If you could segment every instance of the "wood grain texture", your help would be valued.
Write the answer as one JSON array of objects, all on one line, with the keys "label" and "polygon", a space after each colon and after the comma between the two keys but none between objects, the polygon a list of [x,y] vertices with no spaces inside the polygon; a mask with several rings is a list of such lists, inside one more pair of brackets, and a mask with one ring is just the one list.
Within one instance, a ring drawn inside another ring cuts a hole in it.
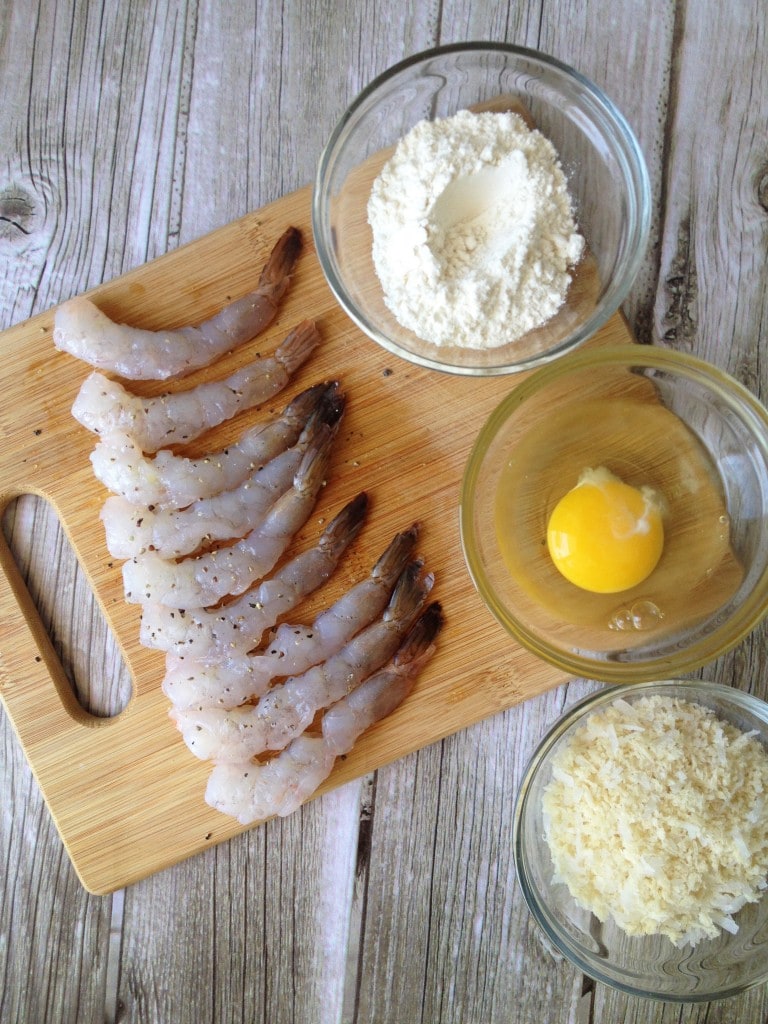
[{"label": "wood grain texture", "polygon": [[[447,622],[437,657],[428,665],[407,705],[370,732],[337,767],[322,792],[559,683],[564,677],[513,643],[484,608],[464,567],[455,512],[461,478],[474,436],[513,383],[509,378],[472,379],[399,364],[361,335],[332,300],[310,241],[309,191],[304,188],[89,293],[112,319],[154,329],[204,320],[231,297],[247,293],[275,240],[289,224],[301,229],[306,246],[277,319],[257,340],[258,351],[270,352],[298,319],[310,316],[320,325],[321,344],[287,389],[258,412],[237,417],[198,441],[200,451],[218,450],[247,427],[280,409],[291,396],[315,381],[340,378],[349,404],[325,487],[311,519],[286,554],[286,558],[313,544],[324,523],[363,489],[373,503],[362,534],[327,585],[291,613],[291,621],[307,622],[367,573],[396,531],[421,522],[418,550],[438,579],[433,595],[442,602]],[[123,601],[122,563],[108,554],[98,513],[107,492],[92,474],[88,456],[95,438],[71,423],[71,405],[90,368],[53,348],[50,311],[0,335],[4,381],[17,389],[18,403],[4,408],[1,424],[8,444],[0,455],[0,503],[20,493],[36,493],[50,502],[72,544],[132,676],[133,694],[123,713],[107,721],[82,713],[7,553],[0,558],[5,574],[0,609],[6,628],[0,648],[0,694],[83,884],[94,893],[120,888],[243,830],[205,805],[202,796],[209,767],[192,759],[166,716],[167,702],[160,690],[165,656],[139,646],[139,608]],[[177,385],[182,388],[225,375],[254,356],[249,345]],[[615,317],[599,336],[626,342],[626,327]],[[165,384],[141,389],[149,394],[170,389]]]},{"label": "wood grain texture", "polygon": [[[0,122],[0,326],[8,327],[310,183],[321,146],[346,103],[376,74],[410,53],[440,42],[486,37],[540,48],[578,67],[616,100],[637,133],[650,167],[654,202],[652,244],[625,307],[637,338],[663,345],[679,344],[734,372],[765,399],[766,235],[764,112],[768,105],[765,6],[757,0],[731,5],[705,0],[486,3],[454,0],[417,5],[338,2],[221,5],[208,0],[12,2],[0,10],[0,82],[6,115]],[[557,713],[594,685],[579,681],[557,688],[335,790],[304,808],[292,822],[269,822],[111,897],[88,897],[78,883],[12,729],[0,710],[0,772],[4,785],[0,832],[0,1017],[4,1022],[155,1021],[270,1021],[277,1024],[397,1020],[399,1024],[459,1020],[470,1024],[592,1022],[754,1024],[768,1013],[764,988],[724,1003],[680,1007],[625,997],[583,979],[543,947],[514,886],[501,888],[514,796],[526,757]],[[63,587],[78,575],[31,497],[13,523],[13,548],[35,588],[61,563]],[[96,692],[104,665],[120,662],[113,648],[75,640],[92,613],[51,603],[57,652],[73,666],[81,693]],[[698,673],[766,694],[764,626],[729,655]]]}]

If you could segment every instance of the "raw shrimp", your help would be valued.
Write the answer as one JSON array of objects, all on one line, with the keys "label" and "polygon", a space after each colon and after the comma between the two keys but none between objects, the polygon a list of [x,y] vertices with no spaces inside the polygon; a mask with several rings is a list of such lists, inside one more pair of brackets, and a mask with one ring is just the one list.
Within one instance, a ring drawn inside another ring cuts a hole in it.
[{"label": "raw shrimp", "polygon": [[250,427],[237,441],[222,450],[197,458],[183,457],[166,449],[158,451],[153,457],[146,456],[133,438],[124,431],[116,431],[99,440],[91,456],[95,476],[111,491],[133,503],[150,507],[176,509],[185,507],[195,501],[234,488],[261,465],[296,443],[311,417],[326,403],[333,404],[340,394],[338,381],[314,385],[303,391],[287,405],[280,415],[267,422]]},{"label": "raw shrimp", "polygon": [[255,705],[245,705],[232,709],[206,708],[171,709],[170,714],[181,732],[187,746],[198,758],[224,762],[241,762],[266,750],[281,750],[311,724],[317,712],[340,699],[390,659],[421,610],[433,584],[432,574],[421,575],[421,562],[415,562],[401,577],[381,618],[359,633],[326,661],[273,686]]},{"label": "raw shrimp", "polygon": [[355,585],[328,608],[318,615],[311,626],[282,624],[276,629],[263,650],[253,654],[238,652],[210,660],[167,655],[163,691],[176,707],[212,707],[233,708],[251,698],[261,696],[275,677],[300,674],[334,654],[359,631],[370,624],[384,610],[399,576],[404,570],[418,537],[419,527],[415,523],[411,528],[397,534],[376,563],[368,577]]},{"label": "raw shrimp", "polygon": [[222,494],[200,500],[181,510],[165,509],[157,510],[136,505],[115,494],[107,498],[101,512],[109,552],[114,558],[126,559],[138,556],[150,551],[167,560],[193,553],[205,542],[237,538],[255,528],[268,509],[289,488],[305,450],[296,445],[277,456],[236,488]]},{"label": "raw shrimp", "polygon": [[225,596],[241,594],[272,569],[310,515],[325,479],[335,432],[324,424],[305,452],[290,489],[278,498],[259,525],[237,543],[177,562],[150,551],[123,563],[124,596],[129,603],[157,603],[175,608],[212,606]]},{"label": "raw shrimp", "polygon": [[105,528],[108,551],[115,557],[124,559],[138,556],[149,551],[165,559],[172,559],[195,552],[204,543],[241,538],[259,525],[274,502],[288,490],[300,468],[303,456],[310,447],[322,440],[322,432],[326,432],[330,439],[337,431],[343,411],[343,401],[339,400],[333,407],[323,405],[323,413],[332,414],[332,419],[317,415],[313,416],[296,444],[256,470],[236,488],[195,502],[183,510],[152,509],[134,504],[115,494],[105,501],[101,514]]},{"label": "raw shrimp", "polygon": [[298,809],[330,774],[337,757],[349,753],[360,735],[374,723],[382,720],[401,704],[411,691],[418,674],[435,652],[434,642],[443,622],[440,606],[435,601],[425,612],[412,628],[389,663],[327,710],[322,718],[320,736],[304,732],[275,757],[262,763],[221,763],[213,768],[206,789],[205,800],[210,806],[246,825],[277,815],[285,816]]},{"label": "raw shrimp", "polygon": [[247,652],[258,646],[265,631],[272,628],[281,616],[290,611],[331,576],[343,553],[361,529],[368,506],[368,496],[363,492],[349,502],[334,518],[321,535],[316,545],[284,564],[274,575],[232,602],[214,609],[172,609],[158,604],[144,606],[139,639],[144,646],[194,657],[201,655],[211,658],[240,651]]},{"label": "raw shrimp", "polygon": [[185,375],[256,336],[271,323],[277,312],[279,302],[289,285],[291,272],[301,249],[301,235],[297,228],[288,228],[275,245],[254,291],[226,306],[212,318],[197,326],[189,326],[170,331],[151,331],[113,322],[90,300],[84,297],[75,297],[59,306],[55,314],[53,340],[56,347],[96,367],[132,380],[162,380]]},{"label": "raw shrimp", "polygon": [[162,446],[188,442],[240,412],[270,398],[285,387],[294,371],[307,359],[319,342],[319,334],[314,323],[307,320],[298,325],[286,338],[271,357],[257,358],[224,380],[207,382],[186,390],[145,398],[130,392],[119,383],[95,371],[85,379],[72,408],[72,414],[85,428],[105,437],[115,431],[127,432],[144,452],[154,452]]}]

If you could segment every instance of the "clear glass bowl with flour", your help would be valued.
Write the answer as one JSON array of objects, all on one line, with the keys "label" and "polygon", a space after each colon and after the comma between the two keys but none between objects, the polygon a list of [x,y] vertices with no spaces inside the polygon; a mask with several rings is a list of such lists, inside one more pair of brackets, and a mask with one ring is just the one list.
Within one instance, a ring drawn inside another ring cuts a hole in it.
[{"label": "clear glass bowl with flour", "polygon": [[563,305],[586,246],[577,228],[567,182],[552,143],[515,113],[461,111],[451,116],[418,122],[399,143],[373,184],[367,210],[372,233],[373,260],[387,306],[399,323],[430,344],[479,349],[507,346],[547,323]]},{"label": "clear glass bowl with flour", "polygon": [[[347,109],[322,154],[313,197],[313,227],[320,263],[336,299],[363,331],[385,348],[420,365],[465,374],[507,373],[532,368],[578,346],[607,321],[627,295],[644,253],[650,222],[650,192],[646,166],[632,131],[610,100],[580,74],[543,54],[502,44],[469,43],[438,48],[407,59],[372,82]],[[497,114],[485,126],[479,116]]]}]

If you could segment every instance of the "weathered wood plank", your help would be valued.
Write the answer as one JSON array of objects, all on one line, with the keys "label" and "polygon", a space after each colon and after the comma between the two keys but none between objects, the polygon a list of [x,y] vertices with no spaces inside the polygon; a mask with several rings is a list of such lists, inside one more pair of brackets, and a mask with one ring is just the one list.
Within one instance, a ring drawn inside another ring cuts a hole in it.
[{"label": "weathered wood plank", "polygon": [[365,942],[358,980],[357,1015],[355,1021],[410,1020],[487,1023],[508,1020],[516,1005],[521,1009],[520,1020],[569,1020],[581,992],[581,975],[565,965],[553,977],[551,958],[520,897],[512,864],[512,817],[516,783],[543,730],[543,722],[560,714],[568,691],[563,687],[408,757],[409,773],[397,764],[378,771],[367,885]]},{"label": "weathered wood plank", "polygon": [[76,1024],[82,1020],[104,1020],[107,986],[111,900],[89,896],[80,886],[26,764],[20,761],[15,750],[15,739],[4,727],[0,747],[0,772],[4,781],[0,829],[0,848],[3,854],[3,875],[0,885],[0,934],[2,941],[0,964],[0,1019],[9,1024],[48,1021]]},{"label": "weathered wood plank", "polygon": [[126,1019],[163,1024],[170,1020],[232,1022],[247,1020],[336,1022],[341,1019],[349,903],[357,831],[359,783],[352,783],[324,797],[322,815],[309,806],[288,820],[273,823],[133,886],[126,895],[119,1006]]},{"label": "weathered wood plank", "polygon": [[651,11],[641,0],[628,0],[611,8],[569,0],[547,10],[536,45],[558,57],[594,81],[620,109],[637,138],[649,169],[652,191],[652,217],[650,238],[644,261],[623,308],[638,341],[652,342],[652,316],[657,282],[663,194],[663,170],[667,141],[665,130],[675,42],[675,12],[679,5],[672,2],[656,3]]},{"label": "weathered wood plank", "polygon": [[[0,16],[0,89],[11,115],[0,124],[0,326],[7,326],[311,181],[321,145],[337,116],[361,86],[397,59],[433,43],[469,38],[503,39],[548,50],[600,82],[629,118],[650,164],[654,194],[653,242],[626,308],[640,339],[687,347],[727,368],[765,399],[768,383],[760,348],[766,317],[766,160],[762,116],[766,107],[765,8],[756,0],[726,8],[715,0],[578,4],[472,4],[382,5],[345,3],[224,5],[209,1],[90,3],[8,4]],[[315,802],[288,822],[268,825],[126,892],[118,1018],[139,1020],[402,1021],[586,1021],[754,1021],[767,1015],[763,989],[723,1004],[685,1008],[628,999],[588,985],[544,949],[521,901],[510,865],[511,806],[524,762],[549,721],[590,684],[578,683],[527,703]],[[0,910],[0,1015],[4,1021],[113,1019],[115,993],[108,994],[110,901],[87,897],[79,888],[12,733],[2,718],[1,772],[6,782],[0,843],[4,872]],[[79,584],[54,531],[34,535],[44,511],[26,502],[9,527],[35,586],[45,591],[52,577],[77,596]],[[746,681],[765,697],[766,628],[700,674],[726,681]],[[75,663],[95,626],[78,597],[76,617],[58,628],[63,651],[91,700],[90,672]],[[118,672],[106,641],[100,638],[90,664]]]},{"label": "weathered wood plank", "polygon": [[[48,1020],[71,1024],[84,1020],[108,1020],[112,900],[90,897],[80,886],[11,727],[0,710],[0,775],[4,782],[0,832],[0,998],[0,1019],[10,1024]],[[66,67],[61,25],[56,33],[52,5],[41,4],[38,12],[17,4],[0,13],[0,76],[5,114],[0,129],[0,319],[2,328],[25,318],[58,293],[69,271],[50,256],[60,237],[62,203],[54,178],[58,151],[53,136],[60,120],[55,105]],[[82,584],[60,530],[44,503],[26,497],[4,514],[3,527],[20,567],[39,596],[41,611],[84,704],[99,713],[108,712],[124,698],[126,682],[110,641],[81,590]],[[92,686],[90,669],[99,666]],[[67,17],[60,5],[58,12],[63,23]]]}]

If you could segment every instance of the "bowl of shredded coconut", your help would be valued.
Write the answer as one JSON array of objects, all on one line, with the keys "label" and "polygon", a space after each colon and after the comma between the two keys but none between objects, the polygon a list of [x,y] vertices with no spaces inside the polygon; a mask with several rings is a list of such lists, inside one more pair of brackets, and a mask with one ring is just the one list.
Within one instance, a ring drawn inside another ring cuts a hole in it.
[{"label": "bowl of shredded coconut", "polygon": [[347,109],[321,155],[313,197],[312,224],[319,259],[331,290],[348,315],[371,338],[390,351],[423,366],[462,374],[498,374],[530,369],[577,347],[603,325],[627,296],[644,254],[650,224],[650,187],[644,159],[631,129],[613,103],[578,72],[542,53],[505,44],[467,43],[437,48],[408,58],[374,80]]},{"label": "bowl of shredded coconut", "polygon": [[593,978],[634,995],[673,1001],[708,1001],[734,995],[768,978],[768,705],[739,688],[690,680],[669,680],[600,689],[575,704],[556,722],[535,751],[520,786],[515,808],[513,846],[519,882],[532,914],[553,947]]}]

